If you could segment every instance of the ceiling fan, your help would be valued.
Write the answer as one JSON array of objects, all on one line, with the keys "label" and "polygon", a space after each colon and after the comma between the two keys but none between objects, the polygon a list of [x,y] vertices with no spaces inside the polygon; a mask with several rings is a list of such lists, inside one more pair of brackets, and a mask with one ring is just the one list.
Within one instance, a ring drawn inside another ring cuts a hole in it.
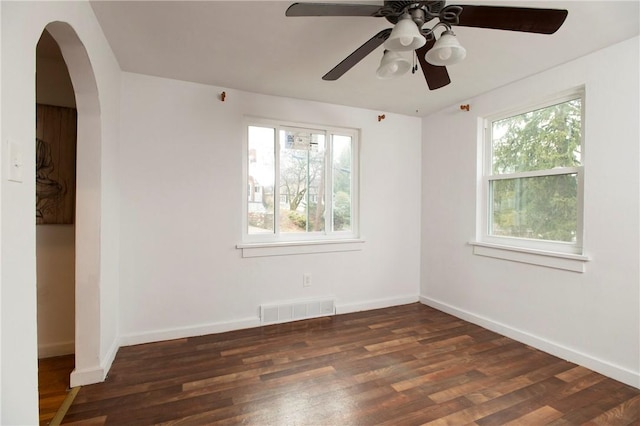
[{"label": "ceiling fan", "polygon": [[[446,86],[451,82],[446,67],[459,62],[465,57],[466,51],[458,42],[451,26],[473,27],[544,34],[552,34],[560,28],[568,14],[568,10],[502,6],[460,5],[446,5],[446,1],[384,1],[384,5],[351,4],[343,3],[294,3],[286,11],[287,17],[342,16],[383,17],[395,27],[382,30],[367,41],[321,78],[325,80],[336,80],[344,74],[379,46],[384,44],[385,49],[380,66],[376,72],[379,78],[392,78],[405,73],[410,69],[417,71],[417,65],[412,65],[400,52],[415,51],[429,89],[433,90]],[[436,41],[435,29],[440,27],[445,29]],[[425,29],[424,25],[433,20],[438,20],[433,27]]]}]

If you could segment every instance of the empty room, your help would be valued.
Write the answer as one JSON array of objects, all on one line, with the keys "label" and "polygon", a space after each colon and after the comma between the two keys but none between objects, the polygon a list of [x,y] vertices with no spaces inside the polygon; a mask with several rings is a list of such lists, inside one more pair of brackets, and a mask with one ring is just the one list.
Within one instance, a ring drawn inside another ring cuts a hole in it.
[{"label": "empty room", "polygon": [[335,1],[0,1],[1,58],[0,151],[0,306],[1,424],[242,424],[271,425],[476,424],[638,424],[640,417],[640,1],[497,1]]}]

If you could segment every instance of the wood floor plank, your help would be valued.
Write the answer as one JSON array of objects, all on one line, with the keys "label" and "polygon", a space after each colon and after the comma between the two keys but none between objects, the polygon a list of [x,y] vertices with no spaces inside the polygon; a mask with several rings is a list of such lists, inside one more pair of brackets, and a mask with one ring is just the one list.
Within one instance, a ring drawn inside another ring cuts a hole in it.
[{"label": "wood floor plank", "polygon": [[102,426],[106,424],[107,416],[98,416],[100,417],[90,418],[84,419],[77,422],[65,422],[66,425],[71,426]]},{"label": "wood floor plank", "polygon": [[530,412],[503,424],[505,426],[513,426],[536,425],[543,425],[561,417],[562,413],[548,406],[543,406]]},{"label": "wood floor plank", "polygon": [[438,404],[429,403],[427,398],[426,403],[421,404],[415,402],[417,401],[425,401],[421,397],[419,390],[414,389],[404,393],[412,398],[413,403],[411,407],[406,405],[397,407],[387,413],[381,413],[385,420],[378,423],[382,425],[421,425],[444,417],[452,413],[459,412],[473,405],[468,399],[461,397]]},{"label": "wood floor plank", "polygon": [[585,424],[588,426],[606,426],[623,425],[640,424],[640,394],[634,397],[621,403],[601,414],[595,417]]},{"label": "wood floor plank", "polygon": [[462,384],[458,386],[451,387],[429,395],[432,400],[439,403],[461,396],[467,395],[467,397],[475,401],[485,401],[490,399],[490,395],[496,397],[532,384],[547,377],[551,374],[571,368],[572,364],[561,360],[555,360],[552,364],[544,366],[514,377],[512,373],[492,376],[485,376],[485,378]]},{"label": "wood floor plank", "polygon": [[[511,407],[519,403],[554,389],[560,386],[560,380],[553,377],[542,382],[537,383],[479,404],[475,404],[467,409],[445,416],[427,424],[434,425],[461,424],[465,424],[473,422],[498,425],[504,423],[504,418],[497,419],[496,417],[501,416]],[[478,422],[478,420],[491,416],[493,415],[492,421],[487,422]]]},{"label": "wood floor plank", "polygon": [[38,382],[39,404],[39,419],[40,425],[47,425],[54,417],[68,394],[70,383],[70,375],[74,368],[75,360],[75,355],[65,355],[51,358],[45,358],[38,360]]},{"label": "wood floor plank", "polygon": [[485,426],[489,425],[586,424],[635,424],[640,403],[640,390],[628,386],[418,303],[397,307],[157,343],[121,348],[105,383],[82,387],[64,420],[64,424],[135,425],[237,425],[396,425],[445,424]]}]

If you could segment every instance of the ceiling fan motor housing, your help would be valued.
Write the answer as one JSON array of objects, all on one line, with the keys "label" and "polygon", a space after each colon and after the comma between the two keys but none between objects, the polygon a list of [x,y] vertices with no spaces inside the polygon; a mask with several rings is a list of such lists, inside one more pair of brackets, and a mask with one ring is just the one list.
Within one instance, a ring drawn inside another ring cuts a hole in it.
[{"label": "ceiling fan motor housing", "polygon": [[433,18],[437,17],[445,5],[446,1],[391,1],[385,0],[384,4],[379,13],[386,18],[391,23],[395,25],[404,13],[409,13],[419,27]]}]

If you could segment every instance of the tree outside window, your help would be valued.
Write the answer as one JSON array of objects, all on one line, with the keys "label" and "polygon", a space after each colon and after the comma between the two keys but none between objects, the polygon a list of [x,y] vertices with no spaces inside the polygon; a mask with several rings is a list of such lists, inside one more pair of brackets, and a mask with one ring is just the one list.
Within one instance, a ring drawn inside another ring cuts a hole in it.
[{"label": "tree outside window", "polygon": [[337,132],[327,129],[315,130],[301,127],[250,125],[248,129],[248,164],[246,180],[248,189],[246,236],[271,236],[274,240],[319,239],[353,231],[354,185],[353,167],[356,139],[352,132]]},{"label": "tree outside window", "polygon": [[567,243],[578,249],[581,242],[581,215],[582,133],[582,95],[575,95],[556,103],[515,115],[493,119],[488,126],[489,138],[486,182],[487,190],[487,236]]}]

